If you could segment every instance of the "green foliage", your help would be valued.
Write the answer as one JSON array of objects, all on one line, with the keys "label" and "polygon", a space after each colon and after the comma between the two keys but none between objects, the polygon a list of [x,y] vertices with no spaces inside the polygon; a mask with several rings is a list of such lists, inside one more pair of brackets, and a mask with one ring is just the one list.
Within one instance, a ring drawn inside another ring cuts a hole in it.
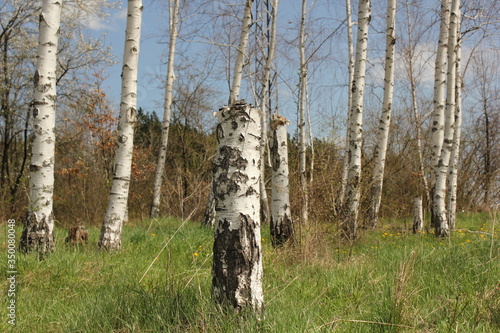
[{"label": "green foliage", "polygon": [[[190,222],[183,223],[174,219],[155,221],[146,220],[124,227],[122,252],[111,254],[97,250],[98,228],[89,228],[89,244],[72,247],[64,243],[65,231],[56,231],[57,251],[41,262],[35,256],[18,254],[17,271],[17,326],[12,332],[332,332],[498,332],[500,328],[500,240],[498,231],[492,235],[493,218],[486,214],[458,216],[461,229],[454,232],[449,240],[439,239],[428,233],[410,234],[410,220],[382,220],[379,229],[368,231],[354,244],[344,243],[337,238],[335,226],[320,225],[302,232],[295,248],[274,250],[271,245],[267,228],[263,230],[265,317],[259,320],[246,313],[223,313],[213,304],[210,294],[213,231]],[[4,253],[7,247],[6,237],[2,235],[0,247]],[[0,323],[0,332],[10,329],[4,318]],[[7,267],[5,259],[0,264],[0,271],[4,277]],[[0,282],[2,290],[7,289],[5,276]],[[5,310],[7,298],[3,295],[1,305]]]}]

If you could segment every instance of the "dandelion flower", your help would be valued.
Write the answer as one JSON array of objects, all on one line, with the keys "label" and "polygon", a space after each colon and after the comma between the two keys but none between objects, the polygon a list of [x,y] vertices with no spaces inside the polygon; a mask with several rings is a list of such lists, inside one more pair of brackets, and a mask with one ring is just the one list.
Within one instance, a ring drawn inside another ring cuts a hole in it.
[{"label": "dandelion flower", "polygon": [[198,256],[198,252],[197,254],[196,252],[192,255],[197,256]]},{"label": "dandelion flower", "polygon": [[152,236],[156,236],[153,232],[151,235]]}]

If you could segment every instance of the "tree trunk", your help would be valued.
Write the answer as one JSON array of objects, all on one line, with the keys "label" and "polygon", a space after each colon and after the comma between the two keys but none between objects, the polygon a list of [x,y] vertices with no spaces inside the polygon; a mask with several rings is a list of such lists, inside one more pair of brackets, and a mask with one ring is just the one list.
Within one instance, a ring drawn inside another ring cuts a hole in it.
[{"label": "tree trunk", "polygon": [[359,209],[361,168],[362,141],[363,99],[365,80],[369,24],[370,20],[370,0],[360,0],[359,4],[357,42],[356,47],[356,56],[354,74],[354,78],[352,88],[352,105],[349,118],[350,119],[349,130],[349,167],[344,216],[342,227],[346,237],[352,240],[357,236],[357,230]]},{"label": "tree trunk", "polygon": [[248,43],[250,30],[252,23],[252,12],[253,0],[246,0],[244,12],[241,32],[238,51],[234,69],[234,75],[230,92],[229,105],[233,104],[238,98],[240,90],[242,77],[243,68],[245,63],[246,52]]},{"label": "tree trunk", "polygon": [[170,18],[170,37],[167,76],[165,95],[164,114],[162,131],[161,136],[161,143],[155,174],[152,203],[151,204],[150,217],[155,218],[158,216],[160,208],[161,190],[163,180],[163,176],[166,158],[171,115],[171,108],[173,97],[173,83],[175,79],[174,68],[174,63],[176,44],[178,33],[178,22],[179,6],[180,0],[170,0],[169,8]]},{"label": "tree trunk", "polygon": [[39,18],[39,38],[36,69],[34,77],[33,132],[32,151],[30,169],[30,200],[20,244],[21,250],[25,252],[36,251],[42,255],[55,250],[53,232],[54,227],[53,204],[54,176],[55,142],[56,92],[57,47],[58,42],[62,1],[58,0],[43,0],[42,11]]},{"label": "tree trunk", "polygon": [[122,228],[124,220],[127,215],[129,190],[133,152],[133,146],[134,126],[136,118],[137,90],[137,82],[139,47],[142,12],[143,8],[142,4],[142,0],[128,0],[128,9],[126,33],[122,72],[122,82],[120,112],[120,117],[118,127],[118,131],[117,148],[115,158],[113,180],[109,198],[107,211],[104,220],[99,241],[98,246],[109,251],[117,251],[120,249]]},{"label": "tree trunk", "polygon": [[456,69],[456,60],[457,30],[458,20],[459,0],[453,0],[452,5],[449,30],[448,53],[447,93],[446,107],[445,112],[445,120],[444,141],[442,146],[441,153],[435,176],[436,180],[433,202],[433,224],[436,236],[441,237],[449,237],[449,227],[447,219],[446,204],[445,198],[446,194],[446,182],[449,169],[449,165],[454,135],[455,117],[455,111],[456,105],[455,101]]},{"label": "tree trunk", "polygon": [[423,212],[422,197],[418,196],[414,198],[414,214],[413,233],[415,234],[423,231]]},{"label": "tree trunk", "polygon": [[[234,69],[234,74],[230,92],[229,103],[227,104],[231,105],[238,99],[241,85],[242,73],[245,62],[245,53],[247,48],[250,30],[252,23],[252,12],[253,0],[247,0],[245,5],[238,51]],[[215,225],[215,195],[209,195],[205,211],[204,219],[202,223],[205,225]],[[213,191],[215,188],[216,184],[211,185]],[[259,192],[261,189],[259,184],[259,186]]]},{"label": "tree trunk", "polygon": [[263,305],[262,277],[263,273],[261,244],[259,183],[260,179],[260,112],[249,105],[242,101],[223,108],[216,114],[219,119],[217,130],[218,148],[216,157],[214,161],[214,193],[216,204],[216,214],[217,228],[215,234],[212,274],[212,285],[214,297],[219,304],[232,306],[236,311],[250,306],[256,312],[262,311]]},{"label": "tree trunk", "polygon": [[450,13],[450,0],[441,0],[441,15],[440,30],[437,53],[436,55],[434,87],[434,108],[432,122],[432,165],[436,174],[437,170],[437,165],[440,157],[444,136],[444,120],[445,102],[446,80],[446,62],[447,58],[448,44]]},{"label": "tree trunk", "polygon": [[261,144],[260,148],[262,161],[261,166],[261,179],[260,183],[261,201],[261,210],[262,222],[268,222],[270,213],[269,204],[265,183],[265,153],[268,142],[267,137],[268,121],[267,123],[268,116],[267,109],[269,97],[270,81],[271,69],[274,61],[276,45],[277,15],[279,0],[273,0],[271,5],[272,9],[270,14],[271,18],[271,25],[268,43],[268,52],[264,69],[262,87],[261,116]]},{"label": "tree trunk", "polygon": [[291,217],[289,194],[289,181],[288,158],[287,133],[286,125],[288,124],[287,119],[275,114],[271,123],[272,137],[271,145],[272,165],[272,193],[271,216],[270,230],[272,243],[274,247],[279,247],[290,241],[293,242],[294,230]]},{"label": "tree trunk", "polygon": [[308,187],[306,171],[306,137],[305,116],[305,112],[307,100],[307,65],[305,57],[305,23],[307,14],[306,9],[307,0],[302,0],[302,12],[300,29],[299,42],[300,65],[299,78],[299,122],[298,126],[299,130],[299,169],[301,189],[302,199],[302,223],[307,226],[308,220]]},{"label": "tree trunk", "polygon": [[354,48],[353,43],[351,6],[351,0],[346,0],[346,10],[348,53],[348,108],[346,125],[346,135],[345,148],[341,181],[341,186],[338,201],[339,205],[338,206],[342,208],[344,207],[345,199],[345,194],[347,185],[349,166],[349,132],[350,116],[352,104],[352,83],[354,79]]},{"label": "tree trunk", "polygon": [[379,126],[377,136],[377,143],[375,147],[374,158],[373,183],[371,189],[371,206],[369,226],[374,228],[377,224],[382,194],[383,182],[385,163],[391,118],[394,81],[394,56],[396,40],[395,26],[396,8],[396,0],[390,0],[388,4],[387,15],[386,42],[386,56],[384,84],[384,92],[382,114],[379,122]]},{"label": "tree trunk", "polygon": [[456,98],[455,105],[456,103],[455,116],[455,128],[452,146],[452,150],[450,160],[450,169],[448,175],[448,191],[447,198],[448,202],[447,206],[448,210],[448,223],[450,230],[454,230],[456,223],[456,208],[458,165],[460,150],[462,115],[461,91],[462,87],[461,66],[460,26],[460,11],[458,11],[457,35],[456,60]]}]

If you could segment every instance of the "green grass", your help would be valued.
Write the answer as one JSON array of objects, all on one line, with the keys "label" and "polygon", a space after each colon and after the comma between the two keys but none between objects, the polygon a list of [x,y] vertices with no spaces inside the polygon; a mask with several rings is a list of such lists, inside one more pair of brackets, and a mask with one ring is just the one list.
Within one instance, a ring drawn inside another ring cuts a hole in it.
[{"label": "green grass", "polygon": [[[450,239],[437,239],[429,234],[411,235],[409,221],[401,220],[385,221],[377,230],[367,231],[353,245],[339,242],[333,226],[317,226],[302,232],[302,239],[295,248],[276,250],[270,246],[268,230],[263,230],[265,317],[260,320],[242,314],[222,313],[212,302],[210,293],[213,231],[192,223],[181,224],[177,219],[167,219],[154,223],[147,221],[125,226],[121,252],[110,254],[96,249],[99,228],[90,229],[90,243],[80,247],[65,245],[65,230],[56,231],[57,251],[41,262],[34,255],[18,255],[17,270],[17,326],[13,329],[8,325],[5,313],[7,304],[6,257],[0,263],[2,297],[0,331],[27,332],[298,332],[461,332],[500,332],[500,251],[498,233],[490,237],[494,219],[486,214],[465,215],[459,217],[458,227],[469,231],[455,231]],[[0,247],[1,253],[6,253],[6,238],[2,232]],[[162,254],[157,255],[171,237]]]}]

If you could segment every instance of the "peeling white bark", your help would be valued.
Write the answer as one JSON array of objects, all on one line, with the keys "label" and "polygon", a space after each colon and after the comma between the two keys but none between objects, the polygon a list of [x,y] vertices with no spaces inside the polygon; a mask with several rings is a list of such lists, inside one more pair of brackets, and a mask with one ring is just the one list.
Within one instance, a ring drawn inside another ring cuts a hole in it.
[{"label": "peeling white bark", "polygon": [[379,121],[379,126],[377,136],[377,143],[375,147],[374,156],[373,184],[371,190],[371,208],[369,225],[374,228],[378,220],[380,206],[382,194],[384,171],[391,118],[394,81],[394,58],[396,39],[395,25],[396,11],[396,0],[390,0],[388,4],[387,15],[386,40],[386,44],[384,88],[384,93],[382,110],[382,114]]},{"label": "peeling white bark", "polygon": [[154,218],[158,216],[160,208],[161,194],[161,189],[163,181],[163,176],[167,152],[171,113],[171,107],[173,99],[173,84],[175,79],[174,66],[176,44],[178,33],[178,20],[180,0],[170,0],[170,22],[170,34],[169,51],[167,73],[167,77],[165,93],[164,112],[163,123],[161,137],[161,143],[155,174],[153,189],[153,197],[150,212],[150,217]]},{"label": "peeling white bark", "polygon": [[462,87],[461,64],[460,26],[460,11],[458,11],[457,37],[458,39],[456,51],[456,98],[455,105],[456,103],[455,114],[455,128],[453,140],[452,149],[449,166],[448,181],[447,207],[448,219],[448,223],[450,230],[454,230],[456,223],[456,209],[458,169],[458,164],[460,152],[461,129],[462,121],[462,108],[461,93]]},{"label": "peeling white bark", "polygon": [[271,144],[272,166],[272,194],[270,227],[272,243],[274,247],[279,247],[293,240],[294,231],[291,216],[289,194],[289,179],[288,158],[287,131],[286,127],[288,123],[287,119],[275,114],[271,123],[272,137]]},{"label": "peeling white bark", "polygon": [[216,157],[214,161],[214,195],[216,203],[216,217],[217,225],[215,233],[214,252],[212,271],[212,285],[214,297],[218,303],[231,306],[237,310],[251,306],[255,312],[261,312],[263,308],[262,276],[263,274],[260,223],[260,193],[259,189],[260,175],[260,111],[242,101],[221,109],[216,115],[219,119],[217,130],[218,148]]},{"label": "peeling white bark", "polygon": [[33,137],[30,170],[30,200],[20,244],[22,250],[27,252],[34,250],[42,254],[53,251],[54,247],[53,231],[54,227],[53,204],[54,174],[55,140],[54,132],[56,112],[56,84],[57,50],[62,0],[44,0],[42,4],[42,11],[39,18],[39,39],[36,69],[34,80],[33,127]]},{"label": "peeling white bark", "polygon": [[448,46],[448,62],[447,85],[447,94],[445,114],[445,120],[444,141],[442,146],[440,158],[438,162],[435,176],[436,180],[433,202],[433,224],[436,236],[441,237],[448,237],[450,232],[447,219],[446,202],[446,182],[449,169],[449,165],[454,135],[455,119],[455,113],[456,105],[455,100],[456,96],[455,92],[456,78],[456,56],[458,15],[460,0],[453,0],[452,4],[449,31]]},{"label": "peeling white bark", "polygon": [[365,80],[367,53],[369,23],[370,21],[370,0],[360,0],[359,4],[358,19],[358,24],[354,78],[352,88],[352,106],[349,117],[350,121],[349,126],[349,165],[345,207],[344,212],[345,216],[342,225],[346,237],[353,240],[357,234],[358,217],[359,211],[361,167],[362,141],[363,99]]},{"label": "peeling white bark", "polygon": [[118,127],[117,149],[115,159],[113,180],[109,198],[107,211],[104,220],[99,241],[98,246],[109,251],[116,251],[120,249],[122,227],[127,214],[128,204],[128,198],[133,152],[133,144],[134,126],[136,118],[137,90],[137,83],[139,48],[142,13],[143,8],[142,4],[142,0],[128,0],[127,25],[123,60],[120,117]]}]

